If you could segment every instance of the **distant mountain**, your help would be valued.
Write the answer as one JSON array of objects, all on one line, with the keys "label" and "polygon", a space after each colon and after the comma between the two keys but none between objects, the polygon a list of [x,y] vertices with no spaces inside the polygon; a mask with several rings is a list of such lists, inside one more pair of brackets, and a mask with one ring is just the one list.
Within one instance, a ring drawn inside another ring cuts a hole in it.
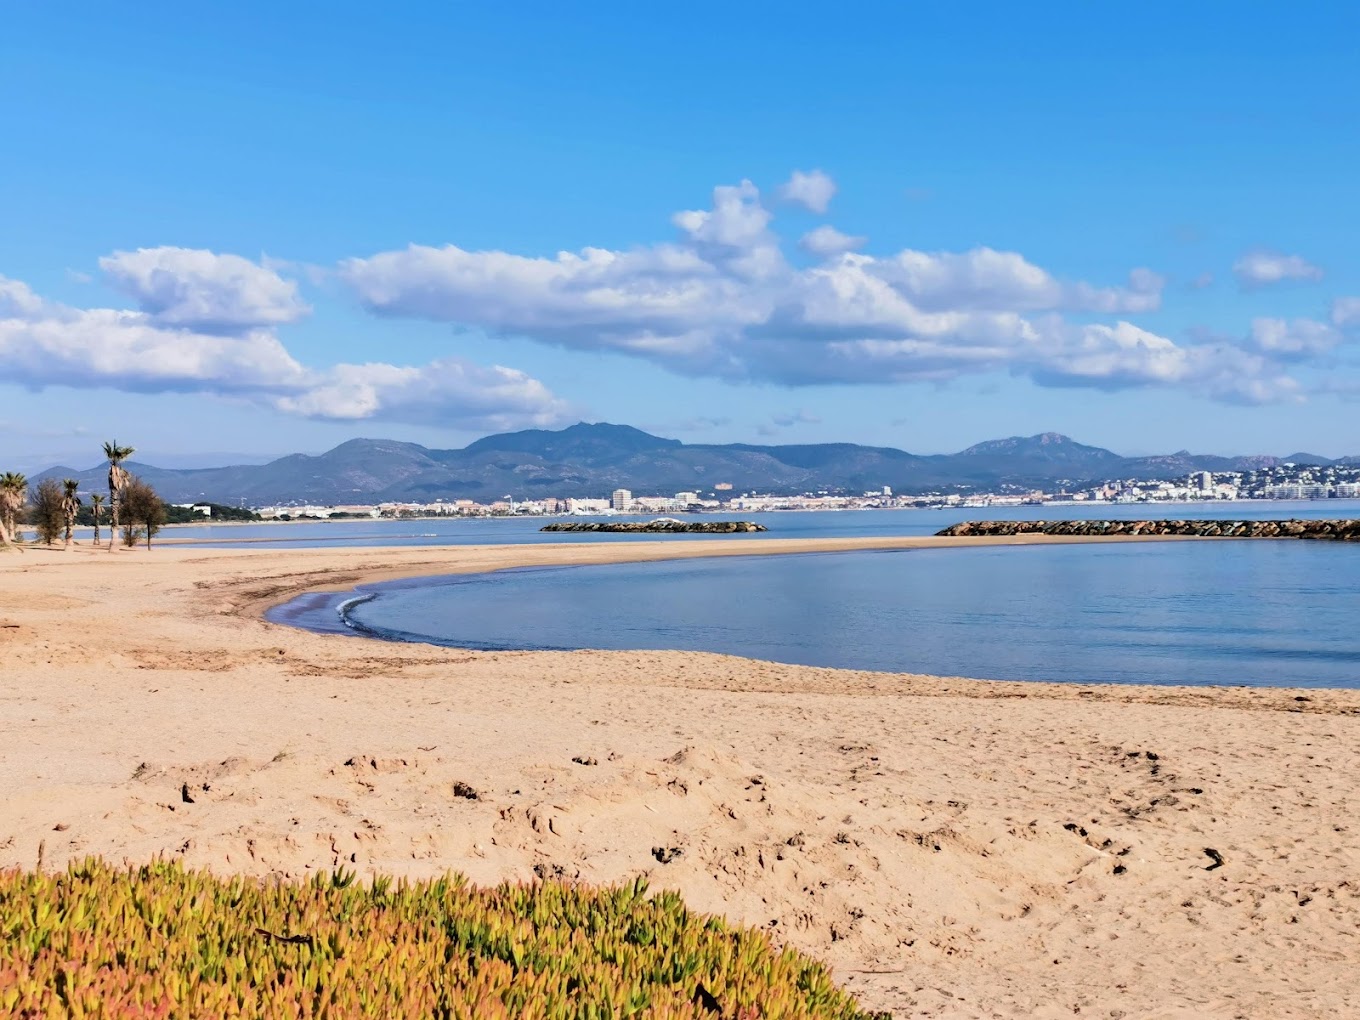
[{"label": "distant mountain", "polygon": [[1329,466],[1339,462],[1317,455],[1300,452],[1288,455],[1280,459],[1284,463],[1289,463],[1306,466]]},{"label": "distant mountain", "polygon": [[1000,473],[1031,472],[1039,476],[1075,478],[1103,477],[1106,472],[1114,470],[1126,459],[1105,449],[1084,445],[1058,433],[1044,433],[1030,437],[1013,437],[979,443],[956,455],[957,459],[966,459],[978,469]]},{"label": "distant mountain", "polygon": [[679,440],[660,438],[630,426],[603,423],[593,424],[580,423],[559,431],[531,430],[488,436],[469,445],[463,452],[474,455],[490,451],[527,454],[553,461],[579,461],[593,463],[610,462],[629,455],[677,448],[683,445]]},{"label": "distant mountain", "polygon": [[[898,449],[841,443],[773,446],[687,444],[622,425],[580,423],[559,431],[531,430],[488,436],[460,450],[433,450],[413,443],[355,438],[321,455],[290,455],[265,464],[176,470],[131,462],[127,468],[148,481],[171,502],[205,501],[252,506],[294,503],[336,504],[469,498],[484,502],[506,497],[605,496],[620,486],[641,494],[669,494],[679,491],[714,492],[718,484],[730,485],[733,492],[861,492],[889,486],[898,493],[997,491],[1065,487],[1117,478],[1176,478],[1197,471],[1250,470],[1286,462],[1330,464],[1325,458],[1219,457],[1180,452],[1163,456],[1129,458],[1052,433],[985,441],[953,455],[915,455]],[[106,486],[106,464],[82,471],[57,466],[37,476],[75,477],[91,492]]]}]

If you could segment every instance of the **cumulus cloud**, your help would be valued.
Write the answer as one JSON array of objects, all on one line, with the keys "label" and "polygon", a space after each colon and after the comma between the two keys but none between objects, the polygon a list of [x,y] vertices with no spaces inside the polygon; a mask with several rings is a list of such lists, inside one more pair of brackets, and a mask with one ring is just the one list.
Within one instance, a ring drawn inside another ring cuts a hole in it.
[{"label": "cumulus cloud", "polygon": [[1262,354],[1287,361],[1304,360],[1327,354],[1341,342],[1341,334],[1328,324],[1300,317],[1291,321],[1280,318],[1263,318],[1253,319],[1246,346]]},{"label": "cumulus cloud", "polygon": [[715,189],[711,209],[676,214],[677,240],[622,250],[591,248],[548,257],[419,245],[347,260],[338,267],[338,278],[376,315],[426,318],[577,349],[618,351],[649,359],[681,374],[790,385],[942,381],[970,373],[1009,371],[1046,385],[1102,387],[1175,386],[1227,401],[1285,400],[1296,397],[1299,387],[1286,373],[1287,362],[1300,360],[1308,344],[1264,346],[1252,338],[1181,345],[1122,319],[1159,309],[1166,280],[1148,268],[1134,268],[1122,283],[1104,284],[1061,278],[1015,252],[983,247],[962,251],[905,250],[879,255],[850,250],[850,239],[827,226],[804,236],[802,243],[822,256],[814,266],[798,268],[785,258],[770,212],[752,182]]},{"label": "cumulus cloud", "polygon": [[[849,238],[828,225],[803,236],[801,244],[821,257],[817,264],[801,269],[787,261],[757,186],[747,182],[714,190],[713,208],[676,213],[677,240],[623,250],[590,248],[549,257],[419,246],[344,261],[336,275],[378,316],[429,318],[573,348],[621,351],[660,363],[676,373],[790,385],[944,381],[966,374],[1008,371],[1047,385],[1111,389],[1135,386],[1177,386],[1227,401],[1292,400],[1300,392],[1286,365],[1316,353],[1322,341],[1292,323],[1291,340],[1262,341],[1269,331],[1241,339],[1182,345],[1120,318],[1159,309],[1166,280],[1151,269],[1135,268],[1123,283],[1099,284],[1061,278],[1017,253],[983,247],[951,253],[909,249],[883,255],[857,252],[863,238]],[[1113,321],[1072,322],[1071,317],[1115,317]]]},{"label": "cumulus cloud", "polygon": [[1290,281],[1315,281],[1323,277],[1323,271],[1299,255],[1287,255],[1270,251],[1261,250],[1245,254],[1234,263],[1233,272],[1240,285],[1247,289],[1256,289]]},{"label": "cumulus cloud", "polygon": [[1060,385],[1085,385],[1113,389],[1146,385],[1189,386],[1220,400],[1233,403],[1261,403],[1299,399],[1303,388],[1270,359],[1226,342],[1183,347],[1168,339],[1123,321],[1114,325],[1090,324],[1079,327],[1053,325],[1036,338],[1037,381]]},{"label": "cumulus cloud", "polygon": [[1360,297],[1343,297],[1333,300],[1330,316],[1332,324],[1338,327],[1348,327],[1360,324]]},{"label": "cumulus cloud", "polygon": [[832,178],[821,170],[815,169],[809,172],[795,170],[788,181],[778,189],[778,197],[783,201],[798,205],[818,214],[824,214],[837,190],[837,186]]},{"label": "cumulus cloud", "polygon": [[[168,297],[139,299],[140,309],[78,308],[43,299],[22,282],[0,276],[0,380],[39,389],[52,385],[143,392],[200,392],[247,400],[301,416],[346,420],[371,419],[490,428],[553,424],[563,419],[567,408],[538,381],[516,370],[450,358],[419,366],[339,364],[321,368],[306,367],[292,356],[266,322],[302,313],[294,290],[264,283],[262,275],[240,269],[237,257],[167,248],[150,260],[133,259],[133,266],[156,266],[144,274],[118,263],[127,280],[147,278],[146,292]],[[217,287],[203,283],[224,267]]]},{"label": "cumulus cloud", "polygon": [[274,403],[279,409],[308,417],[341,420],[357,420],[386,417],[409,423],[437,425],[456,421],[467,426],[495,430],[553,425],[562,419],[565,407],[542,383],[520,371],[502,366],[480,366],[459,358],[445,358],[420,367],[390,365],[385,363],[341,364],[319,375],[309,386],[295,395],[280,396]]},{"label": "cumulus cloud", "polygon": [[[1297,362],[1328,357],[1344,326],[1360,321],[1360,299],[1342,298],[1332,307],[1331,326],[1310,320],[1258,320],[1245,338],[1208,334],[1182,345],[1128,320],[1159,308],[1166,280],[1148,268],[1134,268],[1123,281],[1094,282],[1060,276],[1014,252],[982,247],[959,251],[904,250],[869,254],[867,240],[821,226],[799,241],[818,258],[809,266],[788,261],[772,212],[753,182],[715,188],[709,208],[676,212],[672,240],[622,249],[594,247],[543,255],[416,245],[341,262],[334,277],[376,315],[423,318],[574,349],[616,351],[647,359],[680,374],[794,386],[951,380],[969,374],[1008,372],[1051,386],[1184,388],[1224,401],[1290,400],[1302,392],[1287,370]],[[57,384],[229,394],[295,414],[341,420],[370,418],[500,428],[560,422],[567,409],[539,381],[513,369],[446,358],[419,367],[382,363],[309,366],[294,358],[277,332],[310,312],[294,279],[303,268],[199,250],[165,247],[115,253],[100,261],[107,279],[132,298],[135,308],[77,308],[45,300],[19,281],[0,278],[0,378],[34,386]],[[825,174],[795,174],[779,195],[809,207],[826,207],[835,186]],[[1254,262],[1254,278],[1289,278],[1299,267],[1269,270]]]},{"label": "cumulus cloud", "polygon": [[51,306],[36,294],[24,282],[0,276],[0,319],[22,319],[39,317],[47,313]]},{"label": "cumulus cloud", "polygon": [[294,322],[311,311],[298,295],[296,283],[281,276],[271,268],[236,255],[173,247],[159,247],[117,252],[99,259],[99,266],[110,283],[135,301],[151,323],[158,326],[185,328],[214,333],[230,333]]},{"label": "cumulus cloud", "polygon": [[34,320],[0,319],[0,377],[32,387],[54,384],[85,387],[115,384],[116,388],[142,391],[211,389],[225,393],[295,386],[304,370],[269,333],[251,333],[239,338],[160,329],[136,314],[110,309],[72,310],[59,316]]},{"label": "cumulus cloud", "polygon": [[822,225],[803,235],[799,243],[803,249],[817,256],[828,256],[854,250],[863,246],[867,242],[867,237],[847,235],[829,225]]}]

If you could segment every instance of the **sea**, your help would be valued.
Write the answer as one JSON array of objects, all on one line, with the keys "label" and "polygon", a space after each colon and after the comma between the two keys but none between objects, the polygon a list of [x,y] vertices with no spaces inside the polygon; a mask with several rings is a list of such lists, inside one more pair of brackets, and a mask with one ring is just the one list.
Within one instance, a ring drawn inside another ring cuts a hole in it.
[{"label": "sea", "polygon": [[[487,650],[582,649],[673,649],[717,652],[805,665],[995,679],[1098,683],[1356,688],[1360,680],[1360,544],[1291,540],[1224,540],[839,552],[504,570],[493,573],[403,580],[363,586],[348,594],[308,594],[270,611],[270,619],[319,631]],[[764,539],[927,535],[965,519],[1203,518],[1258,519],[1360,517],[1360,500],[1065,506],[744,514],[768,527]],[[638,541],[638,536],[541,534],[542,519],[512,519],[221,526],[175,529],[175,536],[255,538],[289,546],[511,544],[550,541]]]}]

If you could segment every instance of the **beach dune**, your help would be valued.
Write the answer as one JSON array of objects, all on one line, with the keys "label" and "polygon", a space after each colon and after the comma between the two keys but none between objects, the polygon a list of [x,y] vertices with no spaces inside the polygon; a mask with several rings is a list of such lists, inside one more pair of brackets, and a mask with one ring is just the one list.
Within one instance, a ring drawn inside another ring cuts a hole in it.
[{"label": "beach dune", "polygon": [[481,653],[313,634],[262,621],[262,609],[305,590],[342,590],[365,580],[537,564],[825,549],[979,544],[987,539],[836,540],[832,542],[726,539],[705,542],[399,549],[30,551],[0,559],[0,867],[59,867],[90,854],[138,863],[159,855],[217,871],[296,878],[343,865],[364,875],[463,872],[479,883],[552,877],[615,883],[638,875],[681,892],[693,908],[725,914],[826,959],[866,1005],[907,1017],[1310,1017],[1360,1015],[1360,692],[1100,686],[1015,683],[818,669],[680,652]]}]

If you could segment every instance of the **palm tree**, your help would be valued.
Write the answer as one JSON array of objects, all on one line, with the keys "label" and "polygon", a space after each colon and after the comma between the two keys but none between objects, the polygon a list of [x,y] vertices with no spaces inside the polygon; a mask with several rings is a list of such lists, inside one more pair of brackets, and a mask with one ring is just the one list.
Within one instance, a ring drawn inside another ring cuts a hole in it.
[{"label": "palm tree", "polygon": [[63,479],[63,497],[61,505],[65,518],[65,546],[68,550],[72,543],[73,532],[77,514],[82,502],[78,494],[79,480],[69,479]]},{"label": "palm tree", "polygon": [[89,498],[93,516],[94,530],[92,544],[97,545],[99,541],[99,527],[100,513],[105,497],[101,494],[96,493],[90,495]]},{"label": "palm tree", "polygon": [[112,525],[112,529],[109,547],[110,552],[114,549],[114,542],[119,523],[119,498],[128,481],[128,473],[120,464],[135,452],[134,448],[121,446],[115,441],[105,442],[103,448],[105,455],[109,462],[108,482],[109,490],[109,501]]},{"label": "palm tree", "polygon": [[15,547],[17,514],[24,504],[27,490],[27,479],[22,473],[8,472],[0,476],[0,540],[7,546]]}]

